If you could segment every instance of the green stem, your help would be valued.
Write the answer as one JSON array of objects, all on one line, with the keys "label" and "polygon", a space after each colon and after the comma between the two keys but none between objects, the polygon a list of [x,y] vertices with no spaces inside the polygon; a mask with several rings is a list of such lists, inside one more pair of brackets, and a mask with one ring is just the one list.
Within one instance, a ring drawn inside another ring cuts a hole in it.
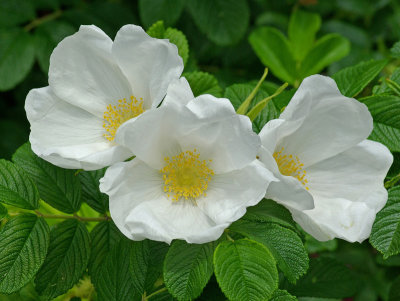
[{"label": "green stem", "polygon": [[51,219],[76,219],[80,221],[86,222],[93,221],[107,221],[111,219],[109,216],[93,217],[87,217],[79,216],[76,214],[71,215],[51,214],[46,214],[41,212],[37,210],[33,211],[39,216],[44,218]]},{"label": "green stem", "polygon": [[154,292],[146,297],[145,295],[144,298],[142,298],[143,301],[147,301],[148,300],[155,295],[156,295],[163,292],[167,290],[167,288],[165,287],[162,288]]},{"label": "green stem", "polygon": [[52,13],[39,18],[35,19],[24,27],[24,30],[28,32],[40,25],[44,23],[55,19],[61,16],[62,12],[62,10],[58,9]]},{"label": "green stem", "polygon": [[234,242],[234,240],[229,234],[225,233],[227,238],[229,238],[227,239],[231,241]]},{"label": "green stem", "polygon": [[393,177],[384,184],[384,187],[387,189],[392,188],[399,180],[400,182],[400,174],[397,175]]},{"label": "green stem", "polygon": [[268,68],[265,68],[264,72],[261,78],[254,89],[252,91],[250,94],[246,99],[240,106],[237,110],[237,114],[240,114],[245,115],[248,110],[249,107],[251,102],[255,96],[259,89],[261,85],[265,79],[268,73]]}]

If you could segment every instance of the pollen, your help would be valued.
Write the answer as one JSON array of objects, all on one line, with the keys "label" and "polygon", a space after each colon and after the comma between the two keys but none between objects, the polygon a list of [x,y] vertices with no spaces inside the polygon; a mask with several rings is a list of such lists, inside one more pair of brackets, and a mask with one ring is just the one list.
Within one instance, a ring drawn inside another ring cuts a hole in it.
[{"label": "pollen", "polygon": [[105,130],[104,136],[107,140],[112,141],[115,139],[115,135],[118,129],[123,123],[132,118],[136,117],[141,114],[145,111],[143,107],[143,99],[137,100],[135,96],[131,96],[129,102],[125,98],[118,100],[118,104],[116,105],[109,104],[106,109],[103,116],[104,120],[103,123],[103,127]]},{"label": "pollen", "polygon": [[163,174],[164,184],[163,190],[172,201],[176,202],[182,199],[195,201],[195,199],[201,196],[207,196],[206,192],[208,188],[208,185],[215,172],[208,166],[213,160],[201,160],[199,154],[195,148],[193,151],[188,151],[182,152],[178,155],[173,157],[165,157],[164,160],[166,165],[159,171]]},{"label": "pollen", "polygon": [[306,170],[304,169],[304,165],[297,156],[289,155],[284,154],[284,149],[283,147],[278,151],[274,152],[273,156],[278,166],[279,170],[283,175],[287,176],[291,176],[295,178],[301,182],[305,186],[306,190],[309,190],[308,184],[308,180],[306,178]]}]

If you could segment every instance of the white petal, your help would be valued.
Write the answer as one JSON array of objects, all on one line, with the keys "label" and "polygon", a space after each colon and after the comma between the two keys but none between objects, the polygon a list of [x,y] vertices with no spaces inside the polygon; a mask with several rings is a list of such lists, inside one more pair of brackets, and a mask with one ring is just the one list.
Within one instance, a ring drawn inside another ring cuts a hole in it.
[{"label": "white petal", "polygon": [[168,104],[173,103],[177,105],[185,105],[194,98],[194,96],[190,86],[186,78],[182,77],[179,79],[175,80],[168,86],[167,93],[164,100],[163,101],[163,105],[167,105]]},{"label": "white petal", "polygon": [[393,157],[389,150],[381,144],[373,141],[366,140],[346,151],[307,168],[307,176],[311,193],[315,196],[326,198],[344,198],[350,201],[357,202],[363,202],[369,207],[377,212],[385,205],[387,198],[387,193],[383,186],[384,179],[393,161]]},{"label": "white petal", "polygon": [[[221,119],[224,119],[230,116],[236,115],[235,109],[229,100],[224,98],[217,98],[209,94],[205,94],[197,97],[191,101],[187,105],[188,109],[194,113],[199,119],[206,119],[210,122],[215,122]],[[251,124],[250,119],[246,118],[249,122],[250,126]]]},{"label": "white petal", "polygon": [[[297,155],[306,167],[335,155],[352,147],[367,138],[372,130],[372,118],[366,106],[354,99],[341,95],[334,81],[328,77],[318,75],[314,75],[305,79],[280,118],[290,122],[302,120],[301,125],[292,133],[286,136],[280,136],[277,147],[279,150],[283,146],[286,153],[289,154]],[[309,108],[308,112],[303,108]]]},{"label": "white petal", "polygon": [[102,119],[95,116],[82,109],[65,102],[56,96],[49,87],[31,90],[26,98],[25,108],[31,127],[30,141],[33,151],[39,156],[52,163],[61,167],[68,168],[98,169],[118,161],[124,160],[131,155],[130,151],[122,147],[113,146],[103,137],[104,131],[102,127]]},{"label": "white petal", "polygon": [[125,25],[118,31],[112,47],[112,52],[119,65],[132,87],[133,93],[138,99],[143,98],[146,109],[158,106],[166,94],[168,85],[175,80],[179,78],[183,70],[183,63],[182,59],[178,54],[178,48],[167,40],[156,39],[149,36],[141,27],[133,25]]},{"label": "white petal", "polygon": [[206,190],[207,195],[198,199],[196,204],[216,223],[230,223],[237,220],[244,215],[246,211],[246,207],[255,205],[264,198],[266,190],[271,181],[278,180],[258,160],[254,160],[252,163],[242,169],[223,174],[216,175],[210,180],[208,189]]},{"label": "white petal", "polygon": [[117,102],[120,98],[129,98],[132,94],[130,85],[115,61],[111,53],[112,41],[107,35],[94,25],[89,26],[81,26],[78,32],[60,42],[53,52],[50,59],[49,79],[49,83],[56,95],[66,101],[98,116],[102,116],[108,104]]}]

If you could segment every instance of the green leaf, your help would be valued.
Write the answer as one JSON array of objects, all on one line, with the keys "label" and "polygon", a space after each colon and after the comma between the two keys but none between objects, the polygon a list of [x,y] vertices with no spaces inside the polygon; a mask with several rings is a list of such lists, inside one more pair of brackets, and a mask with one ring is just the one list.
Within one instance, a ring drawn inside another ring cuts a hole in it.
[{"label": "green leaf", "polygon": [[186,77],[186,78],[190,85],[193,93],[195,97],[204,94],[210,94],[216,97],[220,97],[222,94],[222,90],[218,83],[217,79],[211,74],[204,72],[196,71],[194,72],[186,73],[182,76]]},{"label": "green leaf", "polygon": [[151,37],[160,39],[164,38],[165,29],[164,22],[161,20],[156,22],[146,31],[148,35],[152,36]]},{"label": "green leaf", "polygon": [[225,241],[219,244],[214,253],[214,269],[217,280],[222,290],[229,300],[267,300],[278,286],[278,273],[276,267],[274,258],[266,247],[256,242],[246,239],[242,239],[235,241]]},{"label": "green leaf", "polygon": [[278,266],[289,280],[289,281],[294,282],[307,272],[309,259],[307,252],[299,236],[294,232],[277,224],[261,222],[255,222],[244,220],[238,220],[232,224],[229,228],[231,230],[241,234],[266,246],[271,252],[278,264]]},{"label": "green leaf", "polygon": [[187,61],[189,56],[189,46],[185,35],[180,31],[176,29],[172,28],[167,28],[167,29],[164,34],[164,38],[169,39],[169,41],[177,46],[179,55],[182,57],[184,65]]},{"label": "green leaf", "polygon": [[388,200],[385,206],[377,215],[374,223],[372,229],[371,235],[369,240],[372,245],[384,255],[384,258],[400,253],[400,185],[389,190],[389,195]]},{"label": "green leaf", "polygon": [[116,301],[124,301],[139,300],[142,298],[135,291],[132,275],[130,272],[129,263],[132,245],[130,241],[123,239],[116,244],[108,255],[101,271],[101,276],[100,274],[98,285],[96,289],[98,293],[99,300]]},{"label": "green leaf", "polygon": [[396,301],[400,300],[400,276],[398,276],[393,282],[390,287],[388,301]]},{"label": "green leaf", "polygon": [[[383,80],[381,84],[379,85],[374,86],[373,90],[373,94],[380,94],[387,93],[399,96],[399,94],[395,91],[393,86],[389,86],[387,80],[388,79],[384,80]],[[400,68],[396,68],[393,72],[390,77],[390,81],[393,83],[400,85]]]},{"label": "green leaf", "polygon": [[0,158],[0,201],[7,204],[18,207],[26,209],[38,209],[39,194],[36,187],[34,183],[26,174],[23,169],[9,161]]},{"label": "green leaf", "polygon": [[146,292],[148,296],[152,291],[155,283],[162,274],[163,268],[163,262],[169,246],[165,243],[148,240],[142,240],[144,241],[133,242],[132,246],[132,250],[130,258],[130,266],[133,277],[135,290],[142,295]]},{"label": "green leaf", "polygon": [[7,208],[0,204],[0,222],[8,213]]},{"label": "green leaf", "polygon": [[10,219],[0,232],[0,292],[9,294],[18,291],[30,281],[35,275],[43,263],[45,259],[49,244],[49,228],[44,219],[40,218],[32,214],[20,214]]},{"label": "green leaf", "polygon": [[34,61],[35,47],[33,37],[26,32],[20,29],[0,29],[0,91],[5,91],[13,88],[25,78],[33,66]]},{"label": "green leaf", "polygon": [[32,151],[29,143],[26,143],[19,148],[13,156],[13,161],[25,170],[30,177],[34,180],[39,191],[41,198],[55,208],[66,213],[73,213],[79,210],[81,203],[81,186],[78,178],[73,170],[68,170],[57,167],[36,156]]},{"label": "green leaf", "polygon": [[400,97],[386,94],[381,94],[360,99],[361,102],[367,106],[374,120],[374,127],[369,139],[380,142],[387,146],[392,152],[400,152]]},{"label": "green leaf", "polygon": [[109,205],[109,200],[108,196],[100,191],[99,186],[99,181],[104,175],[106,168],[93,171],[81,171],[79,174],[79,178],[81,183],[82,189],[82,200],[86,202],[90,207],[97,211],[101,213],[105,213],[109,210],[108,203]]},{"label": "green leaf", "polygon": [[337,239],[333,239],[328,241],[319,241],[310,235],[308,233],[304,232],[305,240],[305,244],[304,244],[306,249],[309,254],[322,252],[325,251],[331,251],[331,252],[336,250],[338,246],[338,241]]},{"label": "green leaf", "polygon": [[273,294],[269,300],[272,301],[296,301],[297,299],[297,298],[289,294],[287,291],[278,289],[276,290],[275,290]]},{"label": "green leaf", "polygon": [[339,71],[333,75],[333,78],[336,82],[342,94],[349,97],[354,97],[362,91],[381,71],[386,65],[388,61],[386,60],[371,60],[366,62],[362,62],[354,66],[348,67]]},{"label": "green leaf", "polygon": [[315,40],[315,36],[321,25],[321,19],[319,15],[312,13],[299,10],[295,10],[292,14],[290,18],[288,32],[288,36],[292,46],[292,52],[294,57],[296,61],[302,61],[312,47]]},{"label": "green leaf", "polygon": [[359,278],[348,268],[341,263],[334,259],[320,257],[322,258],[310,259],[310,267],[306,275],[298,280],[296,285],[288,284],[286,288],[290,293],[298,297],[310,297],[333,298],[344,298],[353,296],[358,290],[360,283]]},{"label": "green leaf", "polygon": [[350,45],[349,41],[340,35],[336,34],[327,34],[318,40],[310,50],[301,65],[300,71],[300,75],[301,79],[313,74],[319,73],[321,71],[326,67],[334,62],[339,60],[347,55],[350,51]]},{"label": "green leaf", "polygon": [[233,44],[239,41],[245,35],[249,22],[250,13],[246,0],[191,0],[187,2],[187,6],[192,16],[193,20],[202,33],[206,35],[213,42],[218,45],[225,46]]},{"label": "green leaf", "polygon": [[400,41],[396,43],[393,46],[390,50],[391,55],[394,59],[395,58],[399,59],[400,57]]},{"label": "green leaf", "polygon": [[204,244],[189,244],[183,241],[174,241],[167,254],[164,263],[164,282],[170,293],[179,300],[191,300],[196,298],[201,294],[203,289],[209,280],[213,272],[213,255],[216,243],[212,242]]},{"label": "green leaf", "polygon": [[37,28],[34,33],[35,41],[36,56],[38,60],[40,68],[43,72],[47,74],[49,69],[50,60],[50,56],[53,50],[61,40],[67,36],[72,35],[76,31],[74,27],[68,23],[60,21],[50,21],[52,22],[47,22]]},{"label": "green leaf", "polygon": [[25,0],[16,1],[14,0],[0,0],[0,27],[8,27],[17,25],[26,22],[35,18],[35,13],[33,5],[33,1]]},{"label": "green leaf", "polygon": [[139,0],[139,11],[142,22],[146,28],[148,27],[157,21],[163,20],[167,26],[173,25],[179,18],[181,14],[185,4],[185,0]]},{"label": "green leaf", "polygon": [[292,55],[290,43],[286,37],[277,29],[269,27],[259,27],[249,35],[249,41],[253,49],[258,57],[265,66],[269,68],[276,77],[291,84],[294,84],[297,78],[296,63]]},{"label": "green leaf", "polygon": [[93,229],[90,234],[91,246],[90,257],[88,267],[93,283],[97,283],[98,278],[105,259],[111,250],[113,246],[117,244],[123,236],[113,222],[104,221],[97,224]]},{"label": "green leaf", "polygon": [[51,230],[49,251],[45,261],[38,273],[35,280],[36,288],[39,294],[43,296],[46,300],[50,300],[66,292],[76,284],[81,277],[87,266],[90,254],[90,239],[89,234],[84,224],[75,219],[70,219],[58,224]]}]

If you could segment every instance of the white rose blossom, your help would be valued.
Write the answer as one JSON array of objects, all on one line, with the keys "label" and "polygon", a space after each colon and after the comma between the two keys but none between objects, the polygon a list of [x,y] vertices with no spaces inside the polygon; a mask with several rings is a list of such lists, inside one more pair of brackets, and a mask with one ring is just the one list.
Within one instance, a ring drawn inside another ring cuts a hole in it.
[{"label": "white rose blossom", "polygon": [[78,32],[60,42],[51,55],[49,73],[49,86],[31,90],[27,97],[25,107],[31,127],[30,141],[33,151],[39,156],[56,165],[66,168],[98,169],[129,158],[132,154],[128,149],[115,143],[118,127],[128,120],[133,120],[142,113],[157,107],[165,96],[168,85],[182,74],[183,63],[176,46],[167,40],[155,39],[146,34],[141,27],[132,25],[123,26],[118,32],[113,42],[100,28],[93,26],[81,26]]},{"label": "white rose blossom", "polygon": [[[394,158],[386,147],[374,141],[366,140],[373,128],[372,118],[366,106],[354,99],[342,95],[333,79],[318,74],[305,79],[288,105],[278,119],[269,121],[260,133],[262,145],[259,155],[260,159],[279,181],[269,184],[266,196],[286,206],[291,212],[295,221],[299,223],[304,230],[320,241],[330,240],[336,237],[352,242],[361,242],[369,237],[372,225],[377,212],[384,206],[387,200],[387,192],[383,184],[384,179]],[[301,204],[314,201],[315,208],[310,210],[301,209]]]},{"label": "white rose blossom", "polygon": [[[132,160],[111,165],[100,182],[100,190],[109,195],[111,216],[118,228],[129,238],[135,240],[150,239],[169,243],[174,239],[183,239],[190,243],[204,243],[218,239],[224,230],[231,223],[244,215],[247,207],[257,204],[264,196],[269,182],[277,179],[256,158],[260,145],[260,138],[253,132],[250,120],[245,116],[237,115],[229,100],[216,98],[210,95],[203,95],[193,99],[193,94],[184,78],[170,85],[164,104],[159,109],[144,113],[136,122],[122,125],[116,142],[127,147],[137,156]],[[184,107],[176,104],[188,103]]]}]

